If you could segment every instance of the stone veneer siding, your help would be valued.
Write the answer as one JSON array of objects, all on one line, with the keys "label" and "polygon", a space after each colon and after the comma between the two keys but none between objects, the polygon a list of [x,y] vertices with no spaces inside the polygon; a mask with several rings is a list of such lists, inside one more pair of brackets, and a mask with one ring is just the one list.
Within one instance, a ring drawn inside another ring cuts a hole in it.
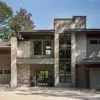
[{"label": "stone veneer siding", "polygon": [[[54,67],[55,75],[55,86],[58,86],[59,84],[59,34],[61,34],[67,31],[67,30],[74,29],[85,29],[86,27],[86,16],[75,16],[71,19],[55,19],[54,22],[55,35],[54,40],[55,45],[54,46],[55,63]],[[72,56],[71,59],[72,57],[71,61],[72,59],[71,63],[71,67],[72,73],[71,71],[72,76],[71,74],[72,78],[72,85],[75,86],[76,81],[75,83],[76,74],[75,76],[76,71],[75,73],[76,68],[75,70],[76,64],[76,52],[75,54],[76,50],[76,37],[75,33],[71,33],[72,36],[71,36],[73,40],[71,40],[71,48],[72,52],[71,50],[72,55],[70,56]]]},{"label": "stone veneer siding", "polygon": [[30,41],[18,41],[17,56],[19,58],[29,58],[31,54],[30,53]]},{"label": "stone veneer siding", "polygon": [[18,78],[17,76],[18,82],[18,84],[29,84],[30,80],[30,65],[18,65],[17,70]]}]

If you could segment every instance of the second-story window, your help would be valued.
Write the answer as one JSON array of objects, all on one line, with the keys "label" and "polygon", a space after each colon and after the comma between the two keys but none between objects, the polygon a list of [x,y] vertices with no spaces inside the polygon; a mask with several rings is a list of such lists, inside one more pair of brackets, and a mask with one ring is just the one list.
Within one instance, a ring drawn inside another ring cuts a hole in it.
[{"label": "second-story window", "polygon": [[45,55],[50,56],[51,54],[51,41],[44,41],[43,44],[43,55]]},{"label": "second-story window", "polygon": [[51,56],[52,52],[51,54],[52,50],[51,45],[51,41],[33,41],[34,47],[34,55],[37,56]]},{"label": "second-story window", "polygon": [[40,41],[34,41],[34,55],[42,55],[42,42]]}]

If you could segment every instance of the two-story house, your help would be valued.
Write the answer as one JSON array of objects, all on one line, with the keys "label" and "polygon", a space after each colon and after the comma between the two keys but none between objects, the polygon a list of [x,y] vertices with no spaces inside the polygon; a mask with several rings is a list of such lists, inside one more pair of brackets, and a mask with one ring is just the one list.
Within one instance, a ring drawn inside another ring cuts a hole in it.
[{"label": "two-story house", "polygon": [[0,53],[1,51],[0,58],[0,62],[3,63],[0,67],[0,83],[2,84],[6,84],[11,83],[11,87],[14,87],[25,84],[29,85],[31,80],[33,79],[36,86],[62,86],[73,87],[93,88],[97,89],[100,88],[100,29],[92,29],[86,28],[86,16],[75,16],[71,19],[54,19],[54,29],[50,30],[36,30],[32,32],[20,32],[21,35],[23,39],[18,39],[17,37],[13,37],[11,38],[11,42],[9,45],[7,44],[0,46]]}]

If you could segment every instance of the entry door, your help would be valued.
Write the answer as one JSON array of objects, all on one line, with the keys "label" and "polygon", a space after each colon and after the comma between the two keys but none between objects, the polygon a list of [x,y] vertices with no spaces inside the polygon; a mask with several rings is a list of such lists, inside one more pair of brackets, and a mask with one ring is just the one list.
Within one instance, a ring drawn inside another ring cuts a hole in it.
[{"label": "entry door", "polygon": [[46,70],[37,70],[36,73],[36,77],[37,85],[40,86],[48,86],[48,80],[49,78],[48,73],[50,73]]},{"label": "entry door", "polygon": [[53,81],[54,83],[53,79],[53,75],[51,71],[52,70],[45,70],[37,69],[39,70],[34,70],[34,71],[36,78],[36,85],[39,86],[53,86]]}]

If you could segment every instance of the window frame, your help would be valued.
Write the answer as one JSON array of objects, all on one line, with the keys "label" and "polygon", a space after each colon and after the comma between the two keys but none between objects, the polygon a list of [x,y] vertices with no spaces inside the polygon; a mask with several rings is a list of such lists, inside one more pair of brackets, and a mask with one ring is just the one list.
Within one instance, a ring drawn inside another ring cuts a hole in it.
[{"label": "window frame", "polygon": [[[52,57],[53,55],[53,40],[49,39],[33,39],[35,40],[30,40],[32,44],[31,47],[32,45],[32,49],[31,53],[32,57]],[[39,55],[34,55],[34,41],[41,41],[42,45],[42,50],[41,48],[42,52],[41,53],[43,54]],[[43,51],[44,47],[43,45],[44,41],[50,41],[51,43],[51,55],[50,56],[46,55],[44,55],[44,49]]]}]

